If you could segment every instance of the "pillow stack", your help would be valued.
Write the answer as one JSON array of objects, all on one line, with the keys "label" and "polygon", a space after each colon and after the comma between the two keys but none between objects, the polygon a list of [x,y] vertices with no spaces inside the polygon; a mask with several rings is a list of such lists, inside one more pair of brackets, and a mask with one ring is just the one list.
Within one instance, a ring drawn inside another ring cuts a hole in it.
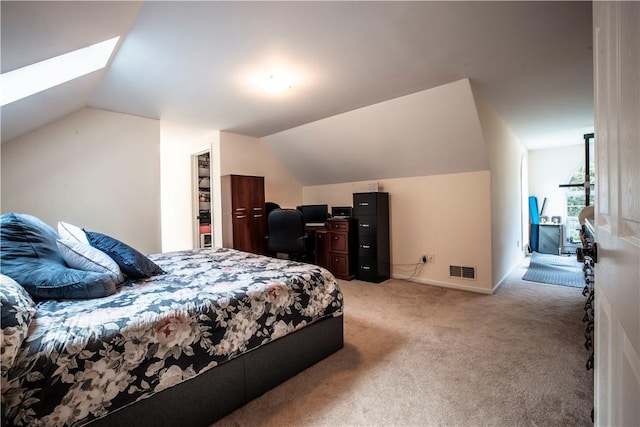
[{"label": "pillow stack", "polygon": [[60,237],[57,241],[57,246],[64,260],[69,267],[82,270],[108,274],[112,276],[117,283],[121,283],[125,280],[123,274],[117,263],[105,253],[98,249],[91,246],[83,230],[77,227],[62,221],[58,223],[58,233]]},{"label": "pillow stack", "polygon": [[8,213],[1,216],[0,226],[1,264],[2,273],[18,282],[32,297],[44,299],[71,299],[103,297],[115,293],[117,285],[123,283],[126,276],[137,279],[165,273],[163,270],[138,251],[115,239],[99,233],[87,232],[76,226],[63,222],[58,222],[58,232],[37,218],[26,214]]}]

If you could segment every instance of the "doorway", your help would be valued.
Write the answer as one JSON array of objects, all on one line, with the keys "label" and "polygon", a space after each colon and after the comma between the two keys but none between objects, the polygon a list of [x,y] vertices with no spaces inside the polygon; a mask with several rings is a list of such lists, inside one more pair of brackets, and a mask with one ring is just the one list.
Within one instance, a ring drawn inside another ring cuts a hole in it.
[{"label": "doorway", "polygon": [[193,212],[195,213],[194,228],[194,248],[207,248],[212,247],[213,240],[212,223],[212,208],[211,185],[211,156],[209,150],[193,156],[193,206]]}]

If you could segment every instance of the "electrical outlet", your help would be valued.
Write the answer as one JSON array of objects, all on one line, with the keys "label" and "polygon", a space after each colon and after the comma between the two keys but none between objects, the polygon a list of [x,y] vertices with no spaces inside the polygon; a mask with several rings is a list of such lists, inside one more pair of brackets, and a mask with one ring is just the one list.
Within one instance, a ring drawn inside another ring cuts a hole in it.
[{"label": "electrical outlet", "polygon": [[435,254],[427,254],[427,262],[430,263],[435,263]]}]

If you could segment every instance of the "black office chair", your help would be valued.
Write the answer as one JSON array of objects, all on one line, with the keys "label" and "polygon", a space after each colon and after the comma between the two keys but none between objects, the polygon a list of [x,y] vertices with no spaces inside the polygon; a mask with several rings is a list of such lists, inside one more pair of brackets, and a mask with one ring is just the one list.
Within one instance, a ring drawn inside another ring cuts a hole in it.
[{"label": "black office chair", "polygon": [[267,235],[268,251],[271,254],[284,254],[288,255],[288,259],[301,260],[306,257],[306,234],[302,215],[297,209],[276,209],[269,213],[267,220],[268,237]]},{"label": "black office chair", "polygon": [[268,219],[270,212],[276,209],[280,209],[280,205],[274,202],[266,202],[265,205],[265,214]]}]

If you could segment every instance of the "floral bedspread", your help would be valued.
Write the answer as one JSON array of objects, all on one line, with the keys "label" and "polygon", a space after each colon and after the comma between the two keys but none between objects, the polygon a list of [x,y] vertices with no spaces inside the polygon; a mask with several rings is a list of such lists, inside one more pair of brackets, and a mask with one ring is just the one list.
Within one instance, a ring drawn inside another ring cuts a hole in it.
[{"label": "floral bedspread", "polygon": [[79,425],[186,380],[254,348],[258,347],[322,318],[342,314],[342,296],[333,275],[321,267],[259,256],[229,249],[215,248],[150,255],[151,259],[166,271],[166,275],[125,283],[117,293],[109,297],[89,300],[41,301],[37,306],[37,311],[22,349],[2,386],[2,399],[5,421],[10,425]]}]

